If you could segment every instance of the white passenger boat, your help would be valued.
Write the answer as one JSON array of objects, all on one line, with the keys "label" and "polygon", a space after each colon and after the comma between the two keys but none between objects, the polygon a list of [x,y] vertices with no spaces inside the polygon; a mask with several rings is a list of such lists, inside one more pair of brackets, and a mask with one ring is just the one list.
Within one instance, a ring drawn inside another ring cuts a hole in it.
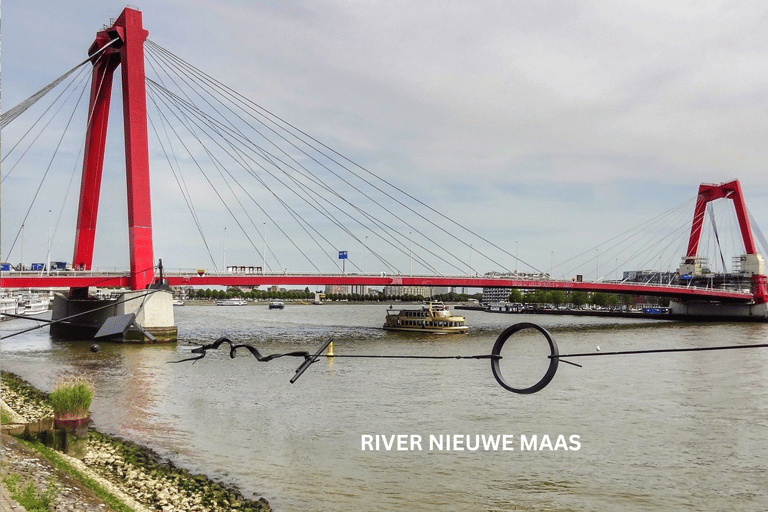
[{"label": "white passenger boat", "polygon": [[172,306],[184,306],[185,304],[185,302],[181,299],[174,299],[172,304],[174,305]]},{"label": "white passenger boat", "polygon": [[[12,315],[20,314],[19,313],[18,299],[15,297],[2,297],[0,300],[0,313],[6,313]],[[3,320],[10,318],[2,316]]]},{"label": "white passenger boat", "polygon": [[274,300],[269,302],[269,309],[282,309],[286,306],[285,305],[282,301],[278,300]]},{"label": "white passenger boat", "polygon": [[31,296],[25,296],[19,301],[18,308],[18,314],[29,315],[33,315],[48,311],[50,307],[50,301],[47,297]]},{"label": "white passenger boat", "polygon": [[217,306],[246,306],[248,302],[244,299],[238,298],[229,298],[231,299],[220,300],[216,302]]},{"label": "white passenger boat", "polygon": [[432,302],[418,309],[394,309],[390,305],[383,328],[387,330],[444,333],[465,333],[468,329],[463,316],[454,316],[450,311],[449,306],[441,302]]}]

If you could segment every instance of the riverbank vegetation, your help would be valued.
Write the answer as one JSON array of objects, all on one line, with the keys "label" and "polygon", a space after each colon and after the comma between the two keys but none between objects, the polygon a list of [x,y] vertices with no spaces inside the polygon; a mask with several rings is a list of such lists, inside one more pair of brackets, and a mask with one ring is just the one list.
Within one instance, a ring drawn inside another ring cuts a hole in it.
[{"label": "riverbank vegetation", "polygon": [[[247,300],[258,301],[280,300],[287,301],[311,301],[315,299],[315,292],[311,292],[308,287],[304,290],[276,291],[259,290],[245,291],[235,287],[224,290],[198,289],[189,293],[189,299],[216,300],[223,300],[231,298],[242,298]],[[323,302],[423,302],[431,299],[446,302],[466,302],[470,297],[479,300],[483,297],[481,292],[471,295],[452,293],[437,295],[433,297],[425,297],[421,295],[414,295],[408,294],[395,296],[378,293],[361,294],[357,293],[337,293],[323,294]]]},{"label": "riverbank vegetation", "polygon": [[601,292],[588,293],[583,291],[566,292],[559,290],[535,290],[524,293],[516,289],[512,289],[508,298],[510,303],[516,303],[542,305],[551,305],[556,308],[565,305],[570,305],[577,309],[590,305],[595,307],[615,309],[619,307],[629,307],[638,302],[653,304],[661,306],[669,306],[669,298],[647,297],[640,297],[624,294],[612,294]]},{"label": "riverbank vegetation", "polygon": [[84,377],[72,377],[61,380],[56,388],[48,397],[56,418],[64,420],[86,418],[94,395],[94,384]]},{"label": "riverbank vegetation", "polygon": [[38,489],[34,482],[27,480],[22,482],[22,476],[18,473],[3,475],[2,481],[6,486],[12,499],[14,500],[28,512],[46,512],[51,510],[52,504],[59,490],[58,485],[51,479],[45,489]]},{"label": "riverbank vegetation", "polygon": [[[109,506],[118,511],[129,511],[134,509],[120,495],[151,510],[222,511],[234,510],[254,512],[266,512],[271,510],[265,498],[253,499],[245,498],[239,489],[234,486],[215,481],[204,475],[192,473],[162,458],[151,450],[131,442],[90,429],[87,455],[82,462],[50,449],[35,441],[18,438],[19,442],[93,492]],[[16,413],[31,421],[54,415],[50,395],[38,390],[16,375],[6,372],[0,372],[3,401]],[[26,486],[27,492],[36,495],[46,492]],[[3,415],[3,422],[10,419],[10,414]],[[83,397],[76,399],[82,404]],[[118,491],[109,491],[111,486]]]}]

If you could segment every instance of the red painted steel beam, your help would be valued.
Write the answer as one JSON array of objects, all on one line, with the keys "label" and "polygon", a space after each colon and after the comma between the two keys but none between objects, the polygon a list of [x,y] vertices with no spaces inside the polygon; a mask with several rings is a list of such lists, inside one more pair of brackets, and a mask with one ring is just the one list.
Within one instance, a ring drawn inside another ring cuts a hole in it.
[{"label": "red painted steel beam", "polygon": [[36,288],[40,289],[63,288],[114,287],[127,287],[131,284],[128,275],[94,276],[72,275],[70,276],[46,276],[24,277],[16,276],[0,277],[0,288],[32,289]]},{"label": "red painted steel beam", "polygon": [[116,37],[118,41],[105,51],[94,62],[89,121],[86,131],[86,146],[73,263],[76,268],[91,269],[106,139],[113,75],[117,65],[121,67],[127,191],[131,288],[135,290],[144,288],[154,280],[151,213],[145,74],[143,45],[149,33],[142,27],[142,12],[126,7],[111,28],[99,32],[89,51],[92,55]]},{"label": "red painted steel beam", "polygon": [[126,7],[113,26],[124,29],[124,43],[120,49],[122,77],[123,110],[124,126],[128,211],[131,288],[135,290],[142,289],[152,282],[154,277],[154,268],[152,238],[150,187],[144,54],[144,43],[150,33],[142,27],[142,12]]},{"label": "red painted steel beam", "polygon": [[[725,198],[731,199],[733,202],[746,254],[757,254],[757,249],[755,243],[743,194],[738,180],[719,184],[700,184],[686,256],[686,263],[693,263],[697,255],[706,206],[708,202],[718,199]],[[761,304],[768,301],[768,286],[765,276],[757,274],[753,276],[753,298],[756,303]]]},{"label": "red painted steel beam", "polygon": [[[490,287],[619,293],[652,296],[662,296],[689,299],[738,302],[752,302],[753,294],[733,291],[620,283],[586,282],[547,280],[522,280],[454,277],[436,277],[374,276],[291,274],[287,275],[193,275],[164,274],[165,278],[171,286],[279,286],[349,285],[388,286],[393,285],[416,286],[448,286],[474,288]],[[91,286],[126,286],[130,279],[127,275],[51,276],[17,276],[9,275],[0,277],[0,287],[19,288],[38,288],[72,286],[82,287]]]},{"label": "red painted steel beam", "polygon": [[[73,259],[73,265],[84,270],[92,269],[92,264],[102,175],[114,70],[119,63],[119,55],[115,49],[109,47],[97,59],[93,65],[88,123],[86,131],[84,157]],[[111,40],[107,32],[100,32],[88,53],[92,55]]]},{"label": "red painted steel beam", "polygon": [[357,285],[380,286],[400,285],[409,286],[448,286],[474,288],[491,287],[596,292],[623,293],[640,295],[745,302],[750,302],[753,298],[751,293],[730,291],[680,287],[672,287],[618,283],[586,282],[546,280],[520,280],[450,277],[412,277],[396,276],[390,277],[337,275],[333,276],[313,275],[179,275],[165,274],[165,278],[171,286],[245,286],[302,285]]},{"label": "red painted steel beam", "polygon": [[718,184],[701,184],[699,188],[686,257],[692,260],[696,257],[707,203],[717,199],[728,198],[733,201],[746,254],[756,254],[756,248],[742,191],[738,179],[730,182]]}]

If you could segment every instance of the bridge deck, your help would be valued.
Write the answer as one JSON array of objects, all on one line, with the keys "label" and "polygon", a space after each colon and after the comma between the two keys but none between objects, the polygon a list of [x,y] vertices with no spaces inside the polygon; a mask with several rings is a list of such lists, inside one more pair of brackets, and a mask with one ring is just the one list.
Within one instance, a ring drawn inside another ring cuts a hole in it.
[{"label": "bridge deck", "polygon": [[[171,286],[315,286],[319,285],[418,286],[433,286],[477,288],[490,287],[596,292],[656,296],[696,300],[748,303],[755,300],[750,290],[740,291],[667,285],[612,282],[582,282],[562,280],[530,279],[511,279],[461,276],[392,276],[352,274],[332,274],[328,275],[314,274],[206,274],[201,276],[194,273],[165,273],[164,277]],[[55,275],[40,275],[36,273],[11,272],[0,275],[0,288],[110,287],[130,287],[129,273],[111,272],[89,272],[61,272]]]}]

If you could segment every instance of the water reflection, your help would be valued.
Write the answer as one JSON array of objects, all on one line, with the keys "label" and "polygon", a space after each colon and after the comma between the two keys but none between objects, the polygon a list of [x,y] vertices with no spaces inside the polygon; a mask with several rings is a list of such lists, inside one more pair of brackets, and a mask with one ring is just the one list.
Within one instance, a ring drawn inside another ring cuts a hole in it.
[{"label": "water reflection", "polygon": [[[261,364],[246,352],[231,360],[227,350],[212,352],[196,363],[166,364],[188,356],[190,348],[225,335],[239,342],[253,342],[263,353],[314,350],[332,335],[336,354],[470,355],[488,353],[501,330],[522,319],[543,324],[554,335],[562,352],[604,351],[766,342],[768,325],[702,325],[536,316],[527,317],[467,312],[468,335],[430,336],[383,332],[384,308],[380,306],[288,306],[280,312],[263,307],[227,308],[185,306],[176,312],[181,340],[177,345],[142,347],[102,343],[100,353],[89,351],[89,344],[53,343],[44,330],[2,341],[3,366],[48,391],[58,376],[71,371],[92,374],[98,385],[92,414],[99,428],[149,446],[183,466],[234,482],[246,491],[263,493],[278,510],[479,510],[765,510],[768,505],[763,476],[768,473],[768,449],[764,440],[768,423],[768,350],[586,358],[582,369],[562,365],[552,383],[537,395],[518,396],[501,389],[492,377],[488,361],[436,360],[336,359],[316,362],[295,384],[288,383],[300,361],[289,357]],[[467,435],[580,435],[579,451],[462,451],[362,451],[361,435]]]}]

